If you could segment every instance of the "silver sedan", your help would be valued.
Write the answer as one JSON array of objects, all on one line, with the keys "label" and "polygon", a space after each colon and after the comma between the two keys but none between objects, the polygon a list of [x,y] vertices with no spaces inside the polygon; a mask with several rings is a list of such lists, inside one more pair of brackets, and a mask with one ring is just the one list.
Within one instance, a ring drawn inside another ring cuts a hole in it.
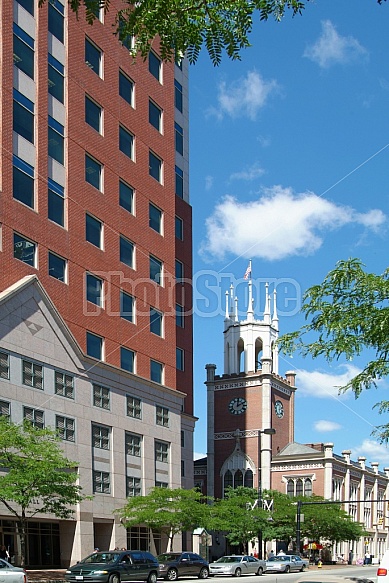
[{"label": "silver sedan", "polygon": [[215,562],[209,564],[209,573],[211,576],[216,575],[227,575],[239,577],[240,575],[251,574],[262,575],[266,567],[266,563],[264,560],[260,560],[252,556],[244,555],[231,555],[227,556],[223,556]]},{"label": "silver sedan", "polygon": [[22,568],[14,566],[3,559],[0,559],[0,583],[27,583],[27,578],[26,571]]},{"label": "silver sedan", "polygon": [[293,555],[281,555],[279,556],[272,557],[266,561],[266,572],[274,572],[287,573],[291,572],[304,571],[306,564],[299,556]]}]

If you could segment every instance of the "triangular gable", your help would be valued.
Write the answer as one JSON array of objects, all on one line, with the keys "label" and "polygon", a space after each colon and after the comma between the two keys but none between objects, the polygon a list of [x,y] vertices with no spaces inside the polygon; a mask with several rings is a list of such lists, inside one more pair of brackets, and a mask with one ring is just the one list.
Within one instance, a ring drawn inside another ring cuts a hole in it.
[{"label": "triangular gable", "polygon": [[11,352],[20,353],[33,359],[48,363],[52,366],[71,371],[75,369],[83,368],[81,361],[83,354],[79,346],[35,274],[25,277],[0,293],[0,347]]}]

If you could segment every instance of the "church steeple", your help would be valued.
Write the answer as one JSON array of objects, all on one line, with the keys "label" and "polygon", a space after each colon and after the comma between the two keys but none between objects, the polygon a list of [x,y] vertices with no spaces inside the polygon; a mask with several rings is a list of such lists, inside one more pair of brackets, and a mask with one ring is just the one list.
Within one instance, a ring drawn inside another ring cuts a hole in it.
[{"label": "church steeple", "polygon": [[224,374],[228,375],[255,372],[262,368],[262,360],[266,362],[266,370],[270,367],[270,371],[278,374],[278,360],[274,346],[278,336],[278,321],[276,305],[276,294],[274,289],[273,298],[273,317],[271,317],[271,300],[268,283],[266,282],[263,315],[263,320],[255,319],[255,310],[253,294],[253,282],[251,276],[251,260],[246,271],[248,282],[248,302],[246,319],[239,321],[238,312],[238,300],[233,295],[234,287],[230,285],[230,293],[226,292],[226,313],[224,331]]}]

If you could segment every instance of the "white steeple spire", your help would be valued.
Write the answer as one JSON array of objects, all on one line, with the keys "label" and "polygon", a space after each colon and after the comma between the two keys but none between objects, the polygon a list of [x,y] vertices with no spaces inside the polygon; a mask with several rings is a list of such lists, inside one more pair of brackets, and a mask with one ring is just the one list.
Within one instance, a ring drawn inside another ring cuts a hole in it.
[{"label": "white steeple spire", "polygon": [[276,289],[274,289],[273,296],[273,312],[272,325],[278,332],[278,322],[279,322],[277,310],[277,294]]},{"label": "white steeple spire", "polygon": [[230,319],[234,320],[234,299],[233,301],[234,295],[234,287],[232,283],[231,282],[230,289],[230,299],[229,303],[230,315]]},{"label": "white steeple spire", "polygon": [[269,285],[267,282],[265,285],[266,292],[265,295],[265,301],[264,318],[264,322],[268,324],[270,324],[270,302],[269,289]]},{"label": "white steeple spire", "polygon": [[252,290],[252,272],[251,261],[250,259],[249,264],[249,265],[244,276],[245,279],[248,279],[248,302],[247,317],[247,321],[252,322],[254,319],[253,301]]}]

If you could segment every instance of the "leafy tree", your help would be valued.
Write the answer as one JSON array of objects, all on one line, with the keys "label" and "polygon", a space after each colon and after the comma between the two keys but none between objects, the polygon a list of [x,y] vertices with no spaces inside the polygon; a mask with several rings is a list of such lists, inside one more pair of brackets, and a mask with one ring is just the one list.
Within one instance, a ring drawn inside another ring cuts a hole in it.
[{"label": "leafy tree", "polygon": [[[362,524],[354,521],[348,513],[342,508],[340,504],[327,503],[323,498],[316,496],[304,499],[308,504],[302,506],[304,515],[304,520],[301,524],[301,531],[302,535],[312,541],[329,540],[327,541],[337,542],[354,540],[358,540],[367,533]],[[317,504],[309,504],[310,502],[320,502]]]},{"label": "leafy tree", "polygon": [[18,534],[20,538],[21,558],[21,565],[25,565],[26,543],[26,532],[27,520],[39,513],[50,513],[59,518],[69,518],[74,511],[72,507],[84,498],[81,494],[81,487],[76,484],[78,477],[76,470],[78,464],[66,458],[61,449],[59,437],[50,429],[37,429],[27,421],[20,425],[12,423],[5,417],[0,417],[0,458],[1,462],[0,477],[0,501],[16,519]]},{"label": "leafy tree", "polygon": [[[116,13],[117,33],[121,41],[132,35],[135,39],[135,46],[132,52],[146,57],[155,38],[159,37],[162,60],[173,60],[178,55],[187,54],[191,63],[196,62],[201,49],[204,45],[214,65],[219,64],[224,50],[231,59],[239,59],[241,49],[250,46],[248,37],[252,29],[254,12],[258,12],[260,20],[267,20],[271,15],[278,21],[282,19],[286,10],[290,9],[293,15],[301,13],[306,0],[143,0],[138,2],[123,0],[124,7]],[[79,14],[81,7],[85,7],[88,22],[93,23],[99,6],[108,11],[111,0],[69,0],[70,8]],[[39,5],[45,4],[46,0],[39,0]]]},{"label": "leafy tree", "polygon": [[141,496],[129,497],[125,506],[117,511],[122,520],[123,526],[128,527],[138,524],[143,524],[152,529],[167,535],[169,540],[169,550],[173,551],[173,540],[175,535],[181,532],[188,531],[206,524],[209,513],[209,505],[202,503],[207,500],[197,489],[188,490],[179,488],[175,489],[154,487],[147,496]]},{"label": "leafy tree", "polygon": [[[296,331],[285,335],[279,339],[279,345],[284,352],[289,353],[298,350],[305,356],[310,355],[314,358],[321,356],[330,361],[344,357],[349,361],[367,349],[373,356],[361,371],[344,386],[339,389],[341,393],[351,388],[357,398],[363,390],[376,387],[377,381],[389,375],[389,268],[381,275],[367,273],[359,259],[340,260],[336,265],[335,269],[329,272],[322,283],[310,288],[304,293],[302,311],[309,322]],[[389,442],[389,423],[377,427],[374,433],[381,442]],[[376,404],[381,414],[389,411],[389,401],[383,401]],[[311,340],[311,333],[315,333],[315,339]]]},{"label": "leafy tree", "polygon": [[247,504],[253,504],[257,499],[258,495],[256,489],[241,486],[234,489],[229,487],[226,492],[225,498],[217,501],[211,509],[212,517],[211,523],[212,529],[227,532],[226,537],[232,545],[242,545],[246,554],[247,550],[247,545],[249,541],[254,539],[258,536],[258,532],[264,528],[269,514],[257,506],[252,510]]}]

